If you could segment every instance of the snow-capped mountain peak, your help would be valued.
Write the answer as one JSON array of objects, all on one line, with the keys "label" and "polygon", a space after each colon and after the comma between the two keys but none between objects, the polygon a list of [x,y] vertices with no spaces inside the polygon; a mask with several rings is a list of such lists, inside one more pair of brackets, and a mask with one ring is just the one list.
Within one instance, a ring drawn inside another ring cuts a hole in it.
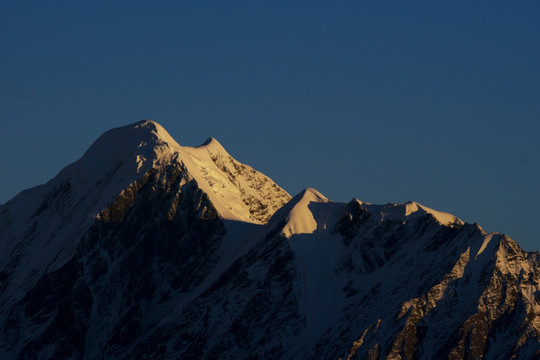
[{"label": "snow-capped mountain peak", "polygon": [[327,214],[319,204],[333,203],[318,191],[312,188],[306,188],[293,198],[275,214],[271,221],[277,224],[285,219],[285,223],[281,230],[281,234],[288,238],[297,234],[309,234],[326,229]]},{"label": "snow-capped mountain peak", "polygon": [[176,164],[182,167],[188,177],[193,178],[210,199],[220,216],[226,219],[258,223],[265,223],[278,208],[290,199],[289,195],[266,176],[235,160],[215,138],[209,138],[201,145],[196,147],[180,146],[159,123],[149,120],[143,120],[133,124],[109,130],[99,137],[79,160],[64,169],[52,182],[58,184],[69,182],[72,189],[79,194],[91,192],[93,188],[101,188],[100,200],[94,205],[94,214],[120,194],[122,190],[139,179],[152,169],[158,169]]},{"label": "snow-capped mountain peak", "polygon": [[93,179],[101,179],[110,172],[121,166],[125,166],[123,176],[134,176],[147,170],[164,157],[170,156],[181,148],[178,144],[161,125],[153,121],[145,120],[133,124],[113,129],[106,132],[98,138],[79,160],[65,169],[64,173],[76,171],[81,180],[86,181]]}]

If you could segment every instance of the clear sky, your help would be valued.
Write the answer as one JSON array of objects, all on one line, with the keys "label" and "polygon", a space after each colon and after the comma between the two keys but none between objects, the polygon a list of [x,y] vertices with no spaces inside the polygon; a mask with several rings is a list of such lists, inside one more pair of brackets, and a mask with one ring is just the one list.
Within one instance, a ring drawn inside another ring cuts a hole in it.
[{"label": "clear sky", "polygon": [[540,250],[540,34],[540,2],[536,1],[185,1],[44,1],[4,0],[0,2],[0,203],[4,203],[23,189],[46,182],[69,163],[77,159],[103,131],[147,118],[160,122],[181,145],[197,146],[210,136],[216,137],[235,158],[265,173],[293,195],[310,185],[333,200],[348,201],[354,197],[373,203],[416,201],[430,207],[452,213],[468,222],[478,222],[485,230],[506,232],[527,250]]}]

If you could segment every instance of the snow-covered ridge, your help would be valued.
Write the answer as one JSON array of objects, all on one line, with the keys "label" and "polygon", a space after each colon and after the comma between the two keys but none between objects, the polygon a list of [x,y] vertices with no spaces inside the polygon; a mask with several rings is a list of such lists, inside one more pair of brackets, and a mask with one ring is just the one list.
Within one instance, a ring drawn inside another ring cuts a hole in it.
[{"label": "snow-covered ridge", "polygon": [[[277,211],[271,220],[271,224],[275,226],[285,218],[285,225],[282,227],[281,234],[288,238],[298,234],[311,234],[325,229],[329,214],[325,214],[321,206],[315,206],[316,203],[331,203],[342,208],[346,204],[333,202],[327,198],[318,191],[312,188],[306,188],[297,195],[287,204]],[[415,202],[411,201],[404,204],[394,203],[390,203],[383,205],[379,205],[363,202],[357,199],[352,199],[366,209],[377,222],[390,221],[402,222],[421,217],[429,214],[442,225],[448,226],[463,225],[464,223],[461,219],[451,214],[435,210]]]},{"label": "snow-covered ridge", "polygon": [[389,220],[396,221],[404,221],[429,214],[433,216],[440,224],[449,226],[458,225],[463,225],[464,223],[461,219],[449,213],[435,210],[428,207],[412,201],[403,204],[397,203],[390,203],[383,205],[376,205],[355,199],[359,203],[365,208],[366,208],[371,215],[377,217],[379,221]]}]

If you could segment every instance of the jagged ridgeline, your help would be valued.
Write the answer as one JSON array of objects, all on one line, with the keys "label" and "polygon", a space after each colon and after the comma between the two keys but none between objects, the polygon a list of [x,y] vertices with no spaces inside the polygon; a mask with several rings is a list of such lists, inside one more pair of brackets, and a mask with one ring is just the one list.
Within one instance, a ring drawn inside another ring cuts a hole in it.
[{"label": "jagged ridgeline", "polygon": [[333,202],[311,187],[292,197],[265,175],[234,159],[213,137],[196,148],[180,146],[159,124],[147,120],[105,132],[78,161],[66,167],[48,183],[24,191],[0,207],[0,359],[443,359],[540,359],[540,254],[522,251],[512,239],[500,233],[486,234],[478,224],[468,224],[450,214],[434,210],[417,203],[374,205],[354,199],[348,203]]}]

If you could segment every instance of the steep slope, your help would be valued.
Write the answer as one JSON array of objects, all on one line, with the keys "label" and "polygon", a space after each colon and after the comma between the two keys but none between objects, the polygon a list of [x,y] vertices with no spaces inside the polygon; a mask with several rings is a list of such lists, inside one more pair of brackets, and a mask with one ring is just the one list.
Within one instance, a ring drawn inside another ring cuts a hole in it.
[{"label": "steep slope", "polygon": [[131,185],[109,206],[102,210],[88,230],[81,236],[70,259],[54,269],[45,269],[28,291],[3,304],[0,348],[4,351],[2,358],[32,358],[39,355],[48,358],[94,358],[104,356],[94,352],[104,349],[106,357],[115,357],[122,353],[127,345],[147,329],[151,328],[183,298],[184,294],[196,287],[216,266],[220,258],[219,249],[225,233],[224,224],[206,196],[178,165],[171,165],[163,169],[150,171],[144,178]]},{"label": "steep slope", "polygon": [[509,238],[500,234],[485,234],[479,226],[447,220],[448,213],[441,219],[441,213],[421,210],[426,207],[414,205],[421,214],[399,210],[394,217],[381,216],[380,209],[407,209],[409,204],[367,205],[355,200],[348,204],[333,203],[313,189],[305,189],[269,221],[267,233],[249,252],[238,258],[222,276],[141,344],[129,356],[153,356],[157,350],[152,344],[164,344],[165,356],[192,359],[236,359],[269,358],[292,359],[425,359],[444,358],[531,359],[540,356],[538,317],[539,279],[538,253],[526,254]]},{"label": "steep slope", "polygon": [[466,224],[457,217],[416,203],[373,205],[355,199],[347,204],[334,202],[309,187],[293,198],[262,174],[234,160],[214,138],[195,148],[179,146],[162,127],[152,121],[144,121],[104,133],[77,162],[71,164],[46,184],[23,192],[0,208],[0,359],[42,358],[100,359],[104,358],[261,359],[531,359],[540,358],[540,254],[523,252],[513,240],[501,233],[486,234],[477,224]]},{"label": "steep slope", "polygon": [[201,146],[194,148],[182,147],[181,157],[202,188],[207,192],[223,218],[260,224],[266,223],[273,213],[290,200],[290,196],[269,178],[249,166],[242,164],[231,157],[216,139],[210,138]]},{"label": "steep slope", "polygon": [[[342,316],[352,320],[338,334],[358,333],[358,338],[350,344],[349,354],[343,353],[343,358],[430,359],[436,358],[461,359],[467,358],[508,359],[531,359],[540,355],[538,291],[540,278],[537,253],[525,253],[509,238],[500,234],[485,234],[478,225],[458,224],[443,226],[438,218],[431,214],[404,221],[383,221],[379,226],[378,214],[373,218],[370,208],[355,200],[348,205],[336,228],[352,251],[344,258],[339,271],[348,278],[345,289],[351,301]],[[358,313],[357,307],[370,308],[369,312]]]}]

